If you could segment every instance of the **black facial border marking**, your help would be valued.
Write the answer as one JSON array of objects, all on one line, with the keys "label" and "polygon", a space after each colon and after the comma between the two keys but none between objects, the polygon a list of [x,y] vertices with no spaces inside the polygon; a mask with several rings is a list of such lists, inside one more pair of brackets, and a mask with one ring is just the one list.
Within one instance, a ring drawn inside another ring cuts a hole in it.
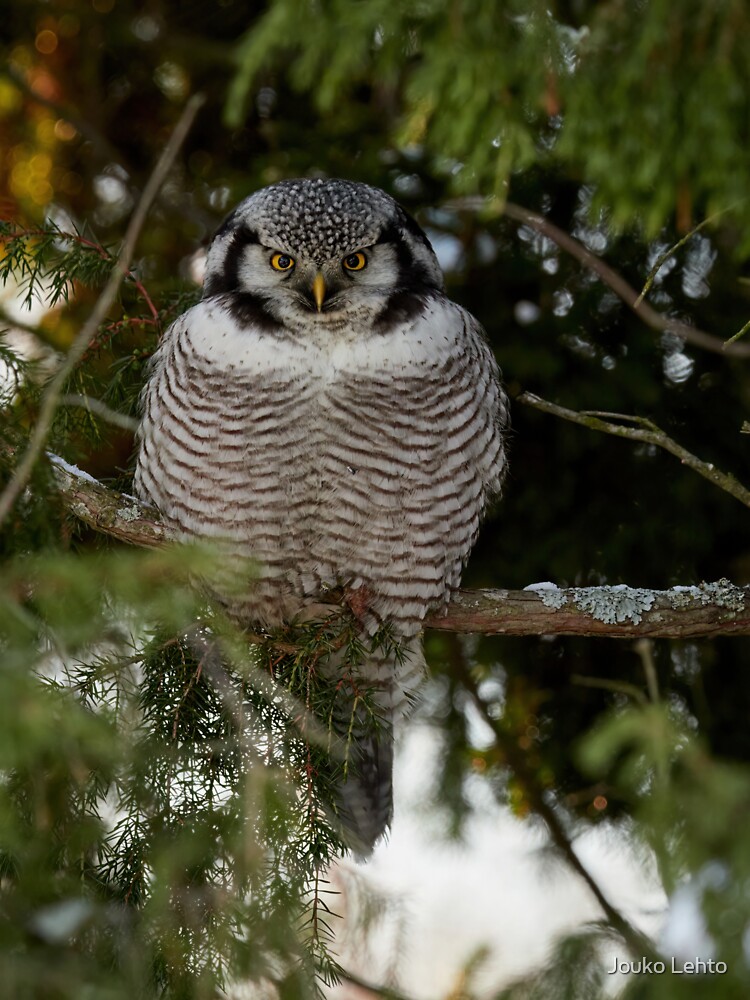
[{"label": "black facial border marking", "polygon": [[281,325],[268,311],[263,296],[239,290],[239,264],[244,249],[249,245],[260,245],[258,233],[246,224],[235,225],[233,212],[224,222],[215,235],[214,240],[231,230],[232,234],[226,249],[222,273],[209,275],[204,284],[203,299],[223,296],[225,306],[240,326],[253,326],[264,331],[278,330]]},{"label": "black facial border marking", "polygon": [[431,252],[429,241],[419,225],[408,213],[399,207],[398,215],[381,233],[376,243],[391,245],[395,251],[398,270],[396,286],[375,321],[375,328],[382,333],[388,332],[394,325],[410,322],[425,311],[427,301],[439,288],[426,266],[414,258],[403,235],[405,230]]}]

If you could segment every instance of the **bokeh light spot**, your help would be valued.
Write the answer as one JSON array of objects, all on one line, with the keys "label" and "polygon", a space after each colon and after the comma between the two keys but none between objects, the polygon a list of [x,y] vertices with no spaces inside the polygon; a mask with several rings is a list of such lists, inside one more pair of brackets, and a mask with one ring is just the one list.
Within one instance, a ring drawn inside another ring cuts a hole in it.
[{"label": "bokeh light spot", "polygon": [[48,55],[53,53],[57,49],[58,43],[58,37],[51,29],[44,29],[37,34],[35,41],[35,47],[41,54]]},{"label": "bokeh light spot", "polygon": [[58,119],[54,125],[54,135],[60,140],[66,142],[72,141],[78,134],[74,126],[69,122],[64,119]]},{"label": "bokeh light spot", "polygon": [[71,38],[78,34],[80,27],[80,20],[76,15],[68,13],[63,15],[58,22],[58,32],[61,37],[67,38]]}]

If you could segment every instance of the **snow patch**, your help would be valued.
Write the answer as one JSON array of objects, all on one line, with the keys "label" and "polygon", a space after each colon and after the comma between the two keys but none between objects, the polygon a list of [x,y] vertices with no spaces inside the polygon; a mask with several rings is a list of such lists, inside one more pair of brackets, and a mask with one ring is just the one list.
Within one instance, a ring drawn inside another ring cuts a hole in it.
[{"label": "snow patch", "polygon": [[101,485],[97,480],[85,471],[80,469],[76,466],[70,464],[59,456],[51,452],[47,452],[47,456],[52,464],[60,468],[69,474],[78,479],[93,483],[96,485]]}]

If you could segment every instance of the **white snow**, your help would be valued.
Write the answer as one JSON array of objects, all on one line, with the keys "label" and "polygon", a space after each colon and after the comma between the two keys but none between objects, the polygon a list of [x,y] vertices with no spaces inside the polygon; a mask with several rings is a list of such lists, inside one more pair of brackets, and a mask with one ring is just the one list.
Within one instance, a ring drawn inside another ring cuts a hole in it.
[{"label": "white snow", "polygon": [[59,456],[51,452],[47,452],[47,456],[52,463],[76,478],[99,485],[98,481],[88,473],[69,463]]},{"label": "white snow", "polygon": [[[558,939],[603,916],[587,885],[548,849],[548,838],[540,823],[519,819],[498,803],[480,775],[469,782],[468,794],[474,811],[460,844],[447,839],[438,814],[426,801],[426,790],[435,777],[435,765],[439,758],[439,735],[429,726],[413,723],[398,750],[395,777],[395,818],[389,841],[379,844],[370,862],[363,866],[344,861],[332,875],[343,896],[332,907],[347,917],[337,930],[337,949],[343,966],[368,982],[390,985],[418,1000],[464,992],[479,999],[491,997],[518,978],[540,970],[549,959]],[[650,860],[635,853],[626,827],[603,825],[591,829],[575,841],[577,853],[610,900],[646,934],[658,934],[667,902]],[[364,931],[356,929],[363,888],[390,902],[383,916]],[[624,948],[613,942],[602,946],[602,961],[611,969],[614,958],[630,960]],[[363,994],[344,982],[329,993],[334,1000],[358,1000]],[[613,975],[606,980],[612,996],[626,984],[623,975]],[[469,982],[464,982],[466,966],[481,953]]]}]

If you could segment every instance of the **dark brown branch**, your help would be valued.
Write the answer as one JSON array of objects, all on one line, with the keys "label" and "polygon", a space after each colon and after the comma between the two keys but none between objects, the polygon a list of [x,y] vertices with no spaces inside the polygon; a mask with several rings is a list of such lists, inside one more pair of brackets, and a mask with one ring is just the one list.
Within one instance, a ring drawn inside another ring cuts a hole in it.
[{"label": "dark brown branch", "polygon": [[[496,590],[458,591],[444,614],[432,616],[425,623],[426,627],[453,632],[522,636],[554,634],[624,638],[644,637],[681,638],[750,634],[750,587],[738,588],[726,581],[693,587],[661,591],[625,587],[555,588],[550,584],[542,589],[518,591]],[[94,529],[126,543],[142,547],[160,546],[169,540],[169,532],[154,509],[129,496],[108,489],[56,457],[50,455],[61,498],[71,513]]]},{"label": "dark brown branch", "polygon": [[663,314],[644,301],[637,291],[617,272],[568,233],[556,226],[544,217],[519,205],[509,202],[504,205],[504,212],[508,217],[528,226],[551,240],[593,272],[648,326],[658,331],[674,333],[695,346],[717,353],[735,357],[750,358],[750,344],[726,342],[715,336],[681,321]]}]

